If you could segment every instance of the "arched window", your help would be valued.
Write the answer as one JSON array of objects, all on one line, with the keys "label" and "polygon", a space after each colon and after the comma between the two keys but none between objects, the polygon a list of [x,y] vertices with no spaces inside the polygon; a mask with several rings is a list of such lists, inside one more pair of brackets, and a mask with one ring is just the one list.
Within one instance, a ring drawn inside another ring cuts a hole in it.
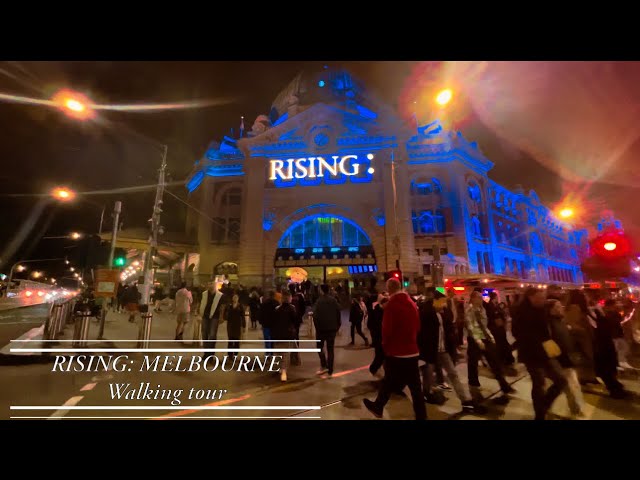
[{"label": "arched window", "polygon": [[474,182],[469,182],[468,187],[468,194],[470,199],[474,202],[479,204],[481,201],[481,194],[480,187]]},{"label": "arched window", "polygon": [[477,259],[478,271],[480,274],[484,274],[485,273],[482,255],[481,252],[476,252]]},{"label": "arched window", "polygon": [[472,222],[473,234],[476,236],[481,237],[482,235],[481,223],[477,215],[474,214],[472,217]]},{"label": "arched window", "polygon": [[432,193],[433,187],[431,183],[425,182],[414,181],[411,182],[411,195],[428,195]]},{"label": "arched window", "polygon": [[316,215],[315,216],[307,217],[297,222],[290,226],[280,239],[279,248],[295,249],[296,248],[316,247],[367,246],[372,244],[367,234],[357,224],[346,218],[336,216]]},{"label": "arched window", "polygon": [[219,196],[215,208],[217,216],[212,219],[212,229],[211,242],[219,244],[239,243],[240,233],[241,197],[241,187],[233,187],[225,190]]},{"label": "arched window", "polygon": [[446,232],[446,222],[443,211],[439,209],[434,214],[432,210],[423,210],[418,212],[414,211],[412,213],[413,230],[415,234],[444,233]]}]

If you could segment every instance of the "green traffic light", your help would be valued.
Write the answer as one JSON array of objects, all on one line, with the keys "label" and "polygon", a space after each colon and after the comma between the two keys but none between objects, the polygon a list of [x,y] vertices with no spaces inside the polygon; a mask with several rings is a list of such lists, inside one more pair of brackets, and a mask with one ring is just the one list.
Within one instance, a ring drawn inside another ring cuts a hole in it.
[{"label": "green traffic light", "polygon": [[126,263],[126,259],[123,257],[118,257],[114,259],[114,265],[117,266],[124,266]]}]

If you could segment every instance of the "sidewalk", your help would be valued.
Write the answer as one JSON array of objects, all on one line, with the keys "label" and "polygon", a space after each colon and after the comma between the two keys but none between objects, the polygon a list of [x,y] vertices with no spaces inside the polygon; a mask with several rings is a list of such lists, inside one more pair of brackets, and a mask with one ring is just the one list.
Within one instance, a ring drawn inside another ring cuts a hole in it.
[{"label": "sidewalk", "polygon": [[[98,319],[91,317],[86,348],[88,353],[94,348],[137,348],[140,327],[142,320],[140,314],[136,315],[135,322],[128,322],[129,314],[109,311],[106,316],[102,341],[98,339],[100,324]],[[185,328],[182,342],[175,341],[176,319],[176,314],[167,312],[154,312],[152,322],[150,339],[154,342],[149,344],[149,348],[194,348],[201,347],[201,343],[193,341],[194,335],[194,325],[199,324],[193,315]],[[43,341],[44,325],[27,333],[1,350],[4,355],[28,356],[38,355],[43,356],[51,355],[45,352],[17,352],[15,348],[72,348],[74,325],[69,323],[56,341]],[[251,347],[264,348],[262,330],[258,323],[258,328],[254,330],[247,328],[243,330],[241,340],[255,340],[249,343]],[[227,348],[227,322],[222,322],[218,328],[218,341],[217,348]],[[300,339],[312,339],[310,320],[306,320],[300,330]],[[343,331],[347,327],[343,314]],[[312,344],[306,344],[303,348],[314,348]],[[195,353],[202,354],[201,350],[197,349]],[[246,344],[240,348],[250,347]],[[251,322],[247,321],[248,328]]]}]

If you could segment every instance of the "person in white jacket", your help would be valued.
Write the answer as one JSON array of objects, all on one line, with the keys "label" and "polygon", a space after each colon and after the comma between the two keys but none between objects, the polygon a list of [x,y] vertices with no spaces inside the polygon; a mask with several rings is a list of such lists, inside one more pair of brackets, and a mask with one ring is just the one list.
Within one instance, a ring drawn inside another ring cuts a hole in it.
[{"label": "person in white jacket", "polygon": [[[202,339],[205,343],[205,348],[215,348],[218,328],[221,318],[221,314],[222,306],[220,301],[223,296],[221,292],[217,290],[215,282],[208,283],[208,289],[203,293],[201,302],[199,308],[199,314],[202,320]],[[207,340],[214,340],[210,343],[207,343]]]}]

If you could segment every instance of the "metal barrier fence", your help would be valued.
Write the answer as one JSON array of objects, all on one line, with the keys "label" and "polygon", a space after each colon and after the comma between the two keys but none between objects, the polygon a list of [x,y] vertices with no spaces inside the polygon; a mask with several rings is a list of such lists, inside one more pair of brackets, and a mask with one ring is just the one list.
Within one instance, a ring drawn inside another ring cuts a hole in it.
[{"label": "metal barrier fence", "polygon": [[73,317],[72,313],[75,305],[76,300],[72,298],[73,299],[66,299],[63,301],[53,301],[49,310],[49,314],[46,320],[43,337],[46,340],[56,340],[60,334],[62,334],[66,325],[73,322]]}]

